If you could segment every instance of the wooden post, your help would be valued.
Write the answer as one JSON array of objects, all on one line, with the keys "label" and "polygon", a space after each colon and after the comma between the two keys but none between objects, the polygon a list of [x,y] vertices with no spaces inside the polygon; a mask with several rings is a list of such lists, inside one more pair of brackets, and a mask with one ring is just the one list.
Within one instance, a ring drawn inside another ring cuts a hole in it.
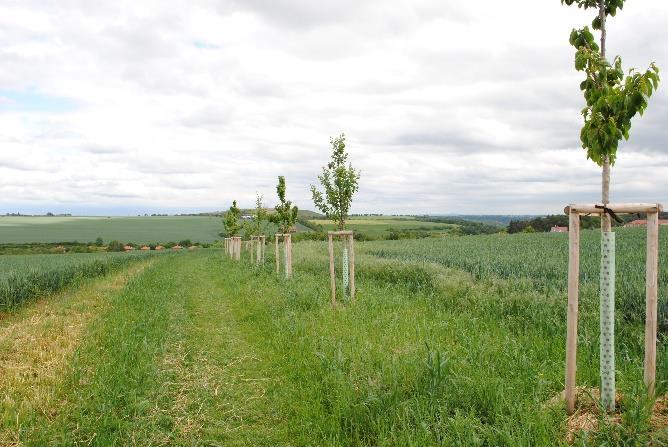
[{"label": "wooden post", "polygon": [[235,238],[236,240],[235,260],[240,261],[241,253],[241,246],[242,240],[241,242],[241,237],[238,236]]},{"label": "wooden post", "polygon": [[646,313],[645,336],[644,382],[650,395],[653,396],[655,391],[656,359],[657,331],[657,315],[658,249],[659,225],[659,212],[647,213],[646,285]]},{"label": "wooden post", "polygon": [[267,236],[263,235],[259,238],[261,238],[261,262],[264,266],[265,260],[266,240],[266,237]]},{"label": "wooden post", "polygon": [[292,268],[292,251],[291,234],[289,233],[285,235],[284,236],[284,245],[287,241],[287,266],[286,264],[287,276],[289,280],[292,276],[293,269]]},{"label": "wooden post", "polygon": [[576,212],[569,212],[569,254],[568,287],[567,325],[566,348],[565,398],[567,407],[567,413],[572,414],[575,409],[577,338],[579,287],[580,217]]},{"label": "wooden post", "polygon": [[354,237],[352,233],[349,236],[349,274],[350,278],[349,280],[350,294],[351,300],[355,300],[355,264],[354,241]]},{"label": "wooden post", "polygon": [[330,271],[331,293],[331,299],[332,305],[336,305],[336,284],[335,275],[334,258],[333,239],[333,235],[330,233],[328,233],[328,241],[329,263]]},{"label": "wooden post", "polygon": [[275,236],[275,255],[276,273],[279,274],[280,272],[280,266],[279,245],[279,236],[277,233]]}]

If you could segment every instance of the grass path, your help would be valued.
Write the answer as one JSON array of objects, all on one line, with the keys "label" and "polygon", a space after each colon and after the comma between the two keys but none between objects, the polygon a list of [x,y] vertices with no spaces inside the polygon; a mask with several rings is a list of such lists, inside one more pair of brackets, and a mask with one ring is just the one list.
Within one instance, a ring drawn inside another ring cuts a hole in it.
[{"label": "grass path", "polygon": [[[139,275],[144,265],[90,284],[63,300],[57,297],[45,300],[4,322],[1,348],[10,354],[3,356],[3,366],[11,365],[17,371],[33,367],[45,373],[34,379],[31,373],[17,373],[16,377],[31,377],[20,390],[16,381],[8,381],[10,370],[5,371],[2,389],[5,402],[14,401],[14,406],[3,405],[2,444],[46,445],[277,445],[275,435],[279,418],[268,405],[265,388],[270,379],[271,369],[244,339],[223,299],[223,273],[219,255],[205,256],[187,255],[158,260]],[[25,361],[34,349],[33,360]]]},{"label": "grass path", "polygon": [[0,396],[2,429],[0,433],[0,445],[17,443],[21,435],[22,425],[40,417],[50,418],[58,405],[53,388],[60,380],[64,371],[68,370],[72,354],[82,341],[82,335],[91,319],[108,308],[110,296],[125,286],[130,279],[148,266],[149,261],[133,265],[126,270],[91,282],[76,290],[68,290],[27,305],[14,314],[4,316],[0,322]]},{"label": "grass path", "polygon": [[[221,252],[201,252],[156,259],[150,266],[100,280],[73,294],[71,300],[52,299],[38,304],[1,323],[0,352],[6,352],[18,372],[30,367],[45,371],[37,386],[31,385],[30,373],[17,375],[29,381],[22,387],[0,381],[3,399],[13,396],[14,406],[3,407],[1,441],[23,445],[382,446],[462,445],[471,446],[560,445],[565,436],[564,407],[548,408],[544,404],[563,388],[563,306],[559,300],[503,281],[475,282],[469,276],[430,264],[360,256],[358,302],[330,307],[325,264],[305,252],[296,256],[295,280],[287,282],[273,273],[270,264],[263,269],[223,259]],[[640,413],[637,420],[626,422],[622,430],[606,433],[608,445],[643,445],[651,438]],[[583,354],[580,380],[585,383],[596,381],[596,363]],[[49,341],[54,326],[54,343],[68,347],[53,356],[36,347]],[[628,390],[638,367],[632,363],[620,376],[621,389]],[[35,349],[24,366],[23,355]],[[586,445],[600,444],[590,439]]]}]

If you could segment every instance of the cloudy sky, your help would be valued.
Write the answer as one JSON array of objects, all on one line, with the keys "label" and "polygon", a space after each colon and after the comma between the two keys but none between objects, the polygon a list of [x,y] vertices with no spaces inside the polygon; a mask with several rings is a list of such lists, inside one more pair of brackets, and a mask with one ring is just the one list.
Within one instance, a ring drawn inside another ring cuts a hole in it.
[{"label": "cloudy sky", "polygon": [[[559,0],[484,0],[473,2],[433,0],[261,0],[178,1],[0,0],[0,212],[70,212],[82,214],[125,214],[223,209],[234,199],[249,207],[257,191],[274,206],[276,176],[286,175],[289,196],[303,209],[312,209],[309,187],[329,157],[329,137],[345,131],[352,163],[363,173],[353,212],[420,213],[558,213],[567,202],[597,200],[600,196],[599,168],[587,160],[579,144],[581,95],[568,36],[571,29],[591,22],[592,13],[562,6]],[[630,141],[622,144],[613,175],[613,201],[668,201],[668,85],[662,85],[643,118],[635,120]],[[645,68],[652,60],[668,72],[668,2],[664,0],[628,0],[625,9],[609,22],[609,53],[622,55],[625,67]]]}]

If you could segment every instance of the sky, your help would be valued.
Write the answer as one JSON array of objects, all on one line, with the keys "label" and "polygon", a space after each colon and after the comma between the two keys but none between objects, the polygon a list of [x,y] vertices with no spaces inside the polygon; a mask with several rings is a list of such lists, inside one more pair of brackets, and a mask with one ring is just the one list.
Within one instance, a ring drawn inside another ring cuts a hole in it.
[{"label": "sky", "polygon": [[[567,41],[571,29],[589,24],[595,13],[561,5],[559,0],[482,0],[474,2],[433,0],[260,0],[178,1],[0,0],[0,212],[99,214],[208,211],[226,209],[235,198],[241,206],[252,207],[257,192],[269,207],[275,205],[277,176],[286,176],[288,197],[302,209],[314,209],[309,190],[331,155],[330,137],[345,133],[352,165],[362,173],[352,209],[353,213],[468,214],[534,214],[561,213],[565,204],[600,200],[600,168],[588,159],[579,142],[582,74],[574,71],[574,51]],[[629,142],[622,142],[612,174],[611,201],[668,202],[668,86],[660,85],[644,116],[635,118]],[[628,0],[623,11],[608,21],[608,55],[621,55],[626,68],[646,69],[651,61],[668,71],[668,2],[664,0]]]}]

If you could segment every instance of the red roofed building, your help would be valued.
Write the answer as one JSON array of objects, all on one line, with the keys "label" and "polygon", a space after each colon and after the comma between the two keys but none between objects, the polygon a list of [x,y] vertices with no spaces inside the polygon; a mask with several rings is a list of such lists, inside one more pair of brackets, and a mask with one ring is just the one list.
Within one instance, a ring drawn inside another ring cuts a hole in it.
[{"label": "red roofed building", "polygon": [[175,250],[181,250],[183,247],[182,246],[177,244],[178,245],[173,246],[172,248]]},{"label": "red roofed building", "polygon": [[124,247],[124,251],[131,251],[136,249],[134,247],[129,245],[125,245]]},{"label": "red roofed building", "polygon": [[560,226],[555,226],[551,227],[551,232],[554,233],[567,233],[568,231],[568,227]]}]

